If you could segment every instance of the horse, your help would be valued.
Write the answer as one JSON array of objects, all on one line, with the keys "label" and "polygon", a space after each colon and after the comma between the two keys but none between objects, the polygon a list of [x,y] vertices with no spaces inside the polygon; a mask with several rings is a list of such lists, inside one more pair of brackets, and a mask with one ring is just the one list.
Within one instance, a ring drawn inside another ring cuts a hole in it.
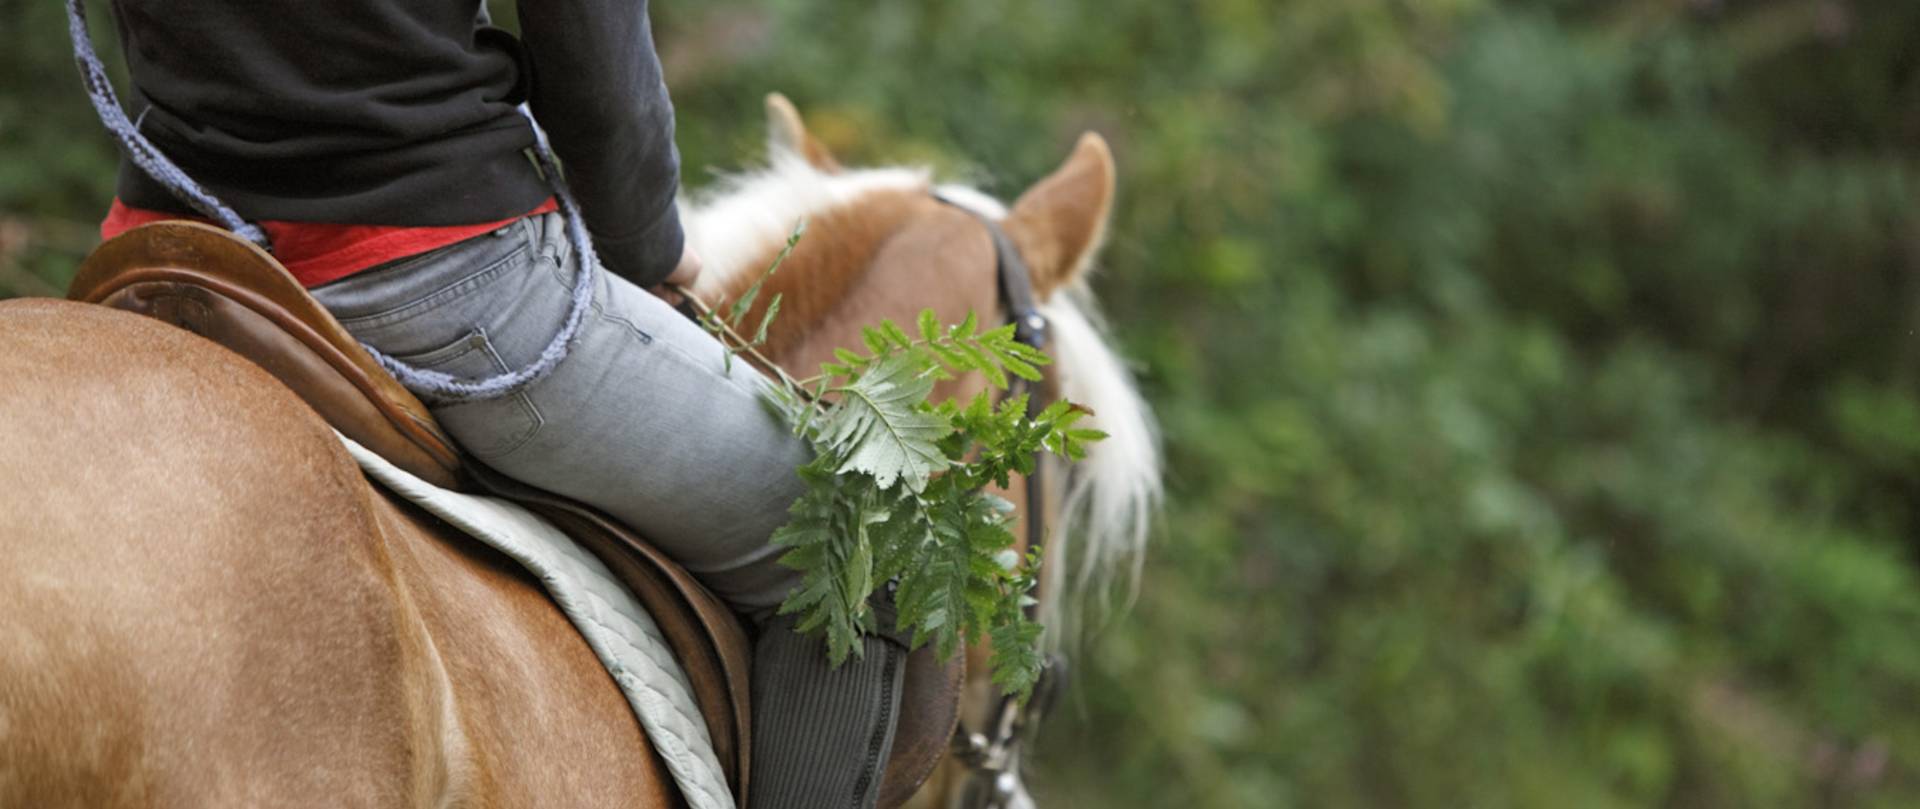
[{"label": "horse", "polygon": [[[675,806],[675,786],[611,677],[535,581],[518,565],[368,482],[327,423],[263,370],[190,332],[104,307],[42,299],[0,301],[0,662],[0,806],[152,807],[326,804],[382,807]],[[1150,415],[1094,315],[1084,275],[1104,236],[1115,181],[1111,155],[1098,136],[1085,136],[1064,164],[1008,207],[970,188],[937,186],[925,170],[841,168],[783,99],[770,98],[769,165],[682,206],[689,238],[708,264],[694,295],[737,300],[805,220],[806,234],[761,292],[784,300],[762,353],[790,371],[812,368],[881,317],[907,321],[923,306],[954,322],[967,312],[998,313],[993,243],[974,213],[1000,219],[1029,266],[1056,336],[1047,386],[1094,411],[1093,423],[1113,436],[1058,476],[1039,508],[1050,522],[1044,617],[1066,626],[1079,593],[1135,570],[1160,482]],[[909,805],[947,806],[963,781],[959,765],[946,762]],[[993,700],[983,665],[971,665],[962,715],[978,727]],[[944,395],[965,396],[987,383],[975,376],[945,383]],[[1028,511],[1018,481],[1004,494]]]}]

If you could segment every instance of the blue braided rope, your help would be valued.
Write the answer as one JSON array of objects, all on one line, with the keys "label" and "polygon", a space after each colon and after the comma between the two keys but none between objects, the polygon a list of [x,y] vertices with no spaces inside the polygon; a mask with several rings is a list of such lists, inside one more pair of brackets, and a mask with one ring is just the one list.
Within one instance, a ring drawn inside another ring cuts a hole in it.
[{"label": "blue braided rope", "polygon": [[540,168],[551,184],[567,229],[568,239],[578,266],[572,290],[570,307],[559,331],[534,362],[521,369],[478,380],[463,380],[438,371],[414,367],[393,358],[368,345],[362,344],[378,363],[411,390],[450,402],[484,401],[509,395],[547,376],[565,359],[591,302],[598,259],[579,212],[578,206],[553,154],[545,133],[539,126],[525,104],[519,108],[532,126],[535,136],[535,152]]},{"label": "blue braided rope", "polygon": [[128,118],[96,53],[86,26],[83,0],[67,0],[69,31],[77,63],[90,100],[103,123],[119,142],[124,152],[138,167],[197,211],[265,249],[270,249],[270,243],[261,229],[245,220],[198,185],[139,132],[138,126]]},{"label": "blue braided rope", "polygon": [[[374,360],[413,392],[448,403],[483,401],[505,397],[548,376],[566,357],[591,302],[598,260],[570,189],[563,176],[546,135],[525,104],[518,108],[534,130],[537,164],[551,185],[567,227],[568,239],[578,265],[568,311],[558,332],[537,358],[526,367],[485,378],[463,379],[438,371],[413,366],[362,343]],[[115,137],[128,157],[145,173],[202,214],[261,247],[271,249],[266,234],[192,180],[140,132],[137,124],[127,118],[87,31],[83,0],[67,0],[69,31],[77,63],[89,98],[105,126]]]}]

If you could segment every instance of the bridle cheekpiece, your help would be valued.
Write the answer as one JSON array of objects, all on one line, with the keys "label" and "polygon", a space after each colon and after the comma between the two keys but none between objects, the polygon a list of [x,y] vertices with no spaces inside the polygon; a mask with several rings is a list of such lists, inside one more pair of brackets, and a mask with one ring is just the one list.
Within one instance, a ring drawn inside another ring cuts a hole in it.
[{"label": "bridle cheekpiece", "polygon": [[[1001,696],[986,730],[970,731],[963,723],[956,727],[951,753],[967,767],[960,806],[966,809],[1008,809],[1021,790],[1020,767],[1024,743],[1063,690],[1067,669],[1066,659],[1058,652],[1048,655],[1030,698],[1024,704],[1012,696]],[[1037,305],[1030,268],[999,222],[937,192],[935,198],[970,214],[985,226],[994,244],[999,297],[1015,330],[1016,341],[1044,351],[1051,335],[1048,321]],[[1044,459],[1037,458],[1032,472],[1024,477],[1027,506],[1027,548],[1039,548],[1046,533],[1042,472]],[[1046,406],[1030,381],[1016,376],[1009,383],[1008,396],[1028,395],[1028,417],[1038,415]],[[1037,602],[1027,605],[1028,619],[1036,618]]]}]

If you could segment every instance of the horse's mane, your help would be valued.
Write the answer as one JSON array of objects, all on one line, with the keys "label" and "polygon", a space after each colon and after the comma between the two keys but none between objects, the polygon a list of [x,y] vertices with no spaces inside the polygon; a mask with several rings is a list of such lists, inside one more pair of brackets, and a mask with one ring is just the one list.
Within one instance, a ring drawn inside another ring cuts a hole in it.
[{"label": "horse's mane", "polygon": [[[1162,492],[1157,429],[1128,369],[1112,347],[1084,276],[1056,293],[1041,307],[1051,322],[1054,371],[1063,396],[1094,411],[1089,425],[1111,436],[1093,446],[1084,460],[1048,477],[1056,483],[1050,495],[1060,508],[1049,531],[1061,539],[1050,548],[1044,588],[1065,597],[1043,599],[1043,617],[1052,643],[1076,629],[1078,614],[1072,607],[1119,590],[1132,595],[1144,559],[1145,541]],[[696,291],[709,300],[736,297],[765,269],[801,220],[846,222],[858,206],[901,193],[935,190],[930,170],[895,167],[825,173],[791,151],[775,148],[765,169],[723,179],[715,188],[690,199],[682,208],[690,240],[706,264]],[[1005,205],[974,188],[944,184],[937,189],[942,196],[998,221],[1008,215]],[[810,271],[804,260],[790,270],[789,283]],[[850,283],[858,274],[841,273],[840,283]]]},{"label": "horse's mane", "polygon": [[705,264],[696,291],[706,298],[731,298],[756,278],[802,221],[817,219],[831,212],[847,210],[876,192],[925,190],[931,186],[930,171],[904,168],[873,169],[831,173],[821,172],[795,153],[775,150],[766,169],[723,177],[714,187],[685,200],[681,209],[688,237]]}]

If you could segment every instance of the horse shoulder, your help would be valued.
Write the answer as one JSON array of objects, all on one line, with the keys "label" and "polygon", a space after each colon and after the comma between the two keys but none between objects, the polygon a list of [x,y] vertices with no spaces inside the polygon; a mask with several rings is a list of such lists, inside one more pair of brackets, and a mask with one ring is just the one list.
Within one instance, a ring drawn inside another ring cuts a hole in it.
[{"label": "horse shoulder", "polygon": [[677,804],[672,779],[617,685],[583,639],[525,570],[499,552],[463,537],[446,540],[447,525],[381,491],[374,499],[406,602],[416,607],[454,692],[451,708],[466,783],[456,790],[472,806],[599,806],[664,807]]},{"label": "horse shoulder", "polygon": [[241,358],[174,327],[104,308],[53,301],[0,301],[0,526],[0,805],[171,806],[328,804],[379,806],[669,805],[671,784],[610,677],[540,589],[516,566],[370,486],[325,423],[272,378]]}]

